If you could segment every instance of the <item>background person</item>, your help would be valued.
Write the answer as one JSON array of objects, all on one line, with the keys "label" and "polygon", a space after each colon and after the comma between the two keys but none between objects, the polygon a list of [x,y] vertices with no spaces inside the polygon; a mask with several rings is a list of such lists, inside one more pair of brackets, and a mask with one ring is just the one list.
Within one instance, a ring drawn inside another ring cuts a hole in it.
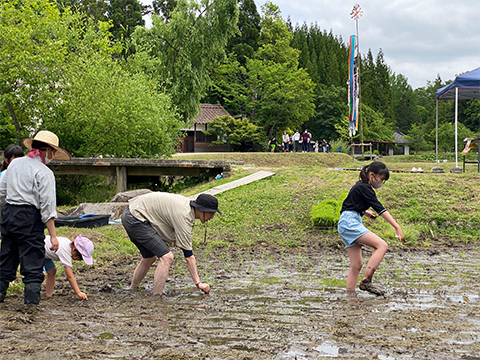
[{"label": "background person", "polygon": [[0,179],[2,174],[8,167],[9,163],[10,163],[16,158],[23,157],[24,155],[23,149],[18,145],[14,144],[10,144],[12,145],[8,145],[4,151],[4,159],[0,167]]},{"label": "background person", "polygon": [[301,138],[301,135],[298,130],[294,133],[293,138],[295,145],[295,152],[298,152],[299,142]]},{"label": "background person", "polygon": [[306,128],[304,132],[302,135],[302,152],[309,152],[310,139],[310,135],[307,129]]},{"label": "background person", "polygon": [[289,137],[290,139],[289,133],[288,135],[286,131],[284,131],[282,139],[283,141],[283,148],[284,152],[288,152],[289,148]]},{"label": "background person", "polygon": [[369,260],[364,274],[359,286],[361,290],[368,291],[377,295],[384,295],[384,291],[373,285],[372,280],[374,273],[380,264],[388,248],[387,243],[378,236],[364,227],[362,220],[363,215],[372,218],[376,218],[375,214],[368,209],[371,207],[390,224],[393,226],[399,239],[404,243],[404,238],[400,227],[389,213],[378,200],[374,189],[379,189],[389,178],[389,171],[385,164],[379,161],[375,161],[369,165],[364,166],[360,173],[360,179],[351,189],[347,197],[343,203],[340,218],[338,225],[338,231],[345,245],[350,261],[350,269],[347,278],[347,292],[351,292],[355,291],[360,271],[363,265],[362,254],[362,245],[367,245],[373,248],[374,251]]},{"label": "background person", "polygon": [[[18,145],[14,144],[12,144],[7,146],[4,152],[4,159],[0,167],[0,182],[1,180],[2,175],[7,169],[9,164],[16,158],[23,157],[24,155],[23,149]],[[1,212],[2,206],[0,203],[0,219],[1,217]],[[0,237],[1,239],[1,234]]]},{"label": "background person", "polygon": [[9,283],[15,280],[17,269],[20,263],[20,271],[25,285],[24,294],[24,304],[39,304],[40,298],[41,284],[44,280],[43,265],[45,256],[44,241],[44,230],[46,226],[51,237],[51,250],[56,251],[59,245],[55,229],[54,220],[57,216],[56,207],[56,199],[55,178],[53,172],[45,165],[52,160],[71,160],[70,154],[59,147],[58,137],[50,131],[39,131],[34,138],[29,138],[22,140],[25,147],[30,150],[27,156],[15,159],[10,164],[0,180],[0,205],[3,205],[1,214],[0,227],[2,238],[0,253],[0,302],[4,302]]},{"label": "background person", "polygon": [[64,267],[66,276],[72,288],[79,297],[84,300],[87,300],[87,295],[81,291],[73,274],[73,264],[72,260],[79,261],[83,260],[88,265],[93,265],[93,260],[92,255],[94,248],[93,243],[87,238],[80,235],[73,241],[65,237],[57,237],[59,243],[59,247],[57,251],[50,250],[52,246],[49,235],[45,237],[45,253],[44,268],[47,274],[46,285],[46,297],[52,297],[55,283],[56,267],[54,261],[59,261]]},{"label": "background person", "polygon": [[129,205],[122,214],[122,223],[130,239],[141,252],[142,259],[135,269],[130,288],[137,288],[154,262],[158,259],[158,264],[154,274],[154,295],[162,295],[169,269],[173,262],[174,256],[164,241],[171,242],[183,250],[188,269],[197,288],[208,294],[211,286],[200,281],[196,264],[196,260],[192,250],[192,233],[195,223],[195,219],[199,219],[203,225],[213,218],[216,212],[222,214],[218,209],[218,201],[214,196],[207,194],[200,194],[196,200],[191,200],[181,195],[161,192],[153,192],[138,197],[131,201]]},{"label": "background person", "polygon": [[278,144],[275,137],[274,137],[270,140],[269,140],[268,144],[267,144],[270,149],[271,152],[275,152],[275,150],[278,145]]}]

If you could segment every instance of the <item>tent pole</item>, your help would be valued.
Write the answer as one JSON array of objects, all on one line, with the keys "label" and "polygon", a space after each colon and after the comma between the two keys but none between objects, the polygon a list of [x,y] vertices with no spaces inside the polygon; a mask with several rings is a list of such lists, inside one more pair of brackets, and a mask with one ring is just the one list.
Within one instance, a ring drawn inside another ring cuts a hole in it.
[{"label": "tent pole", "polygon": [[456,87],[455,92],[455,159],[456,167],[458,167],[458,154],[457,139],[458,129],[457,131],[458,115],[458,87]]},{"label": "tent pole", "polygon": [[435,144],[436,152],[436,161],[437,167],[439,167],[438,152],[438,99],[436,99],[436,146]]}]

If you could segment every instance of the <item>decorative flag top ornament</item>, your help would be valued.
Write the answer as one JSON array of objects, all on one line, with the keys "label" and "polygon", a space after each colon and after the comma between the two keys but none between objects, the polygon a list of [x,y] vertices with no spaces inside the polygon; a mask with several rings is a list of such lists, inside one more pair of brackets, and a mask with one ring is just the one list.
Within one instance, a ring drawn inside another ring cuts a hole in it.
[{"label": "decorative flag top ornament", "polygon": [[350,14],[352,19],[357,20],[363,15],[363,11],[360,6],[359,4],[355,4]]}]

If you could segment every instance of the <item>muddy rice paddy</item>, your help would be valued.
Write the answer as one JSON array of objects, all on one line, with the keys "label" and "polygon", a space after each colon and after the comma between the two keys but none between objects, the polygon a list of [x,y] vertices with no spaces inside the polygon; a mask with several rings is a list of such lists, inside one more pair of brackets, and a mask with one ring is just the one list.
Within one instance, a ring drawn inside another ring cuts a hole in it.
[{"label": "muddy rice paddy", "polygon": [[347,296],[344,290],[349,261],[344,250],[322,250],[310,255],[300,254],[294,250],[276,251],[266,247],[246,250],[217,250],[213,253],[204,249],[196,252],[201,278],[212,285],[211,295],[204,295],[193,286],[181,256],[177,253],[163,297],[152,297],[152,277],[148,275],[141,290],[126,290],[136,263],[130,260],[100,268],[76,267],[75,274],[81,288],[86,290],[90,300],[82,302],[72,291],[64,275],[57,279],[56,289],[53,299],[43,299],[37,310],[24,307],[22,296],[9,295],[4,304],[0,304],[0,359],[331,359],[480,359],[480,255],[477,249],[450,248],[439,250],[396,250],[389,252],[377,273],[376,281],[386,289],[386,297],[377,297],[360,291],[356,296]]}]

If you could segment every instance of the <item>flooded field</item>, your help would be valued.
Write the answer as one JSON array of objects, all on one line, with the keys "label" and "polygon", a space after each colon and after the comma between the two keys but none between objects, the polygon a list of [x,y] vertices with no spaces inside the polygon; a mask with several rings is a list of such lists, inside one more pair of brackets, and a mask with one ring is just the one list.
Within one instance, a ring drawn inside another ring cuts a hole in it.
[{"label": "flooded field", "polygon": [[194,287],[179,253],[171,270],[164,297],[152,297],[152,276],[148,276],[141,290],[126,290],[136,263],[130,260],[100,268],[76,268],[76,276],[81,288],[85,288],[90,300],[82,301],[75,296],[64,275],[57,280],[55,297],[43,300],[36,312],[24,307],[20,296],[8,296],[4,304],[0,304],[0,359],[331,359],[480,359],[480,255],[477,249],[450,248],[439,250],[396,250],[389,252],[377,273],[375,281],[386,289],[386,297],[378,297],[359,291],[356,296],[346,296],[345,281],[348,270],[348,259],[344,250],[313,250],[311,255],[300,254],[295,250],[275,251],[268,248],[241,250],[196,251],[201,278],[212,285],[211,295],[204,295]]}]

